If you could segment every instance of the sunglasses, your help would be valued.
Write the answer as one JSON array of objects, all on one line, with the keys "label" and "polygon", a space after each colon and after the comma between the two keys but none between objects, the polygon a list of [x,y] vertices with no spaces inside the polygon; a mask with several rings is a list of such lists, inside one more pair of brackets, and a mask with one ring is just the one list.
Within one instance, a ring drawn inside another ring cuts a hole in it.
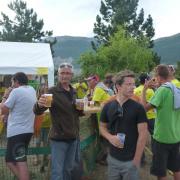
[{"label": "sunglasses", "polygon": [[118,106],[117,111],[118,112],[116,112],[118,117],[123,117],[123,108],[120,106]]},{"label": "sunglasses", "polygon": [[72,70],[73,66],[72,65],[67,63],[64,63],[62,64],[58,67],[63,68],[71,68]]}]

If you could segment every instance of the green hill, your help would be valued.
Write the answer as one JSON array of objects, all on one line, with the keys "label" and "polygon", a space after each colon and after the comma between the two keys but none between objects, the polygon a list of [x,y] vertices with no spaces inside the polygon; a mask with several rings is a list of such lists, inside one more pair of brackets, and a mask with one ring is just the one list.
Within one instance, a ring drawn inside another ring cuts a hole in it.
[{"label": "green hill", "polygon": [[91,42],[93,39],[94,38],[81,37],[63,36],[59,37],[55,37],[57,38],[57,42],[53,47],[55,51],[55,56],[61,56],[63,58],[72,57],[74,59],[78,59],[80,54],[83,52],[87,51],[91,49]]},{"label": "green hill", "polygon": [[63,62],[70,62],[74,65],[75,69],[79,70],[79,66],[77,62],[77,61],[82,53],[92,50],[91,46],[91,42],[93,39],[94,38],[80,37],[64,36],[55,37],[57,38],[57,43],[53,46],[54,54],[54,62],[56,69],[60,63]]},{"label": "green hill", "polygon": [[153,48],[155,52],[157,52],[160,57],[161,55],[161,63],[169,64],[173,64],[175,65],[177,61],[180,61],[180,33],[172,36],[160,38],[155,40],[154,43],[154,48]]},{"label": "green hill", "polygon": [[[79,66],[77,63],[77,61],[82,53],[92,50],[91,46],[91,42],[94,38],[82,37],[63,36],[59,36],[55,38],[57,38],[57,42],[53,47],[55,57],[54,58],[54,63],[56,67],[62,62],[72,62],[75,67],[75,69],[79,70]],[[154,42],[154,46],[153,50],[158,53],[159,56],[161,56],[161,63],[170,64],[176,64],[177,61],[180,61],[180,33],[169,37],[165,37],[157,39]]]}]

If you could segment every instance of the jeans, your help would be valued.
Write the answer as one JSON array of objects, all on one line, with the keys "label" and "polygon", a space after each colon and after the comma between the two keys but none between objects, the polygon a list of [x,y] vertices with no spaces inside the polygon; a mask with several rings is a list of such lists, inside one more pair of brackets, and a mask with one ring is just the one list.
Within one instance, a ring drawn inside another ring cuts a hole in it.
[{"label": "jeans", "polygon": [[109,155],[108,156],[108,180],[137,180],[141,179],[139,177],[138,168],[134,165],[133,165],[132,161],[120,161],[116,159]]},{"label": "jeans", "polygon": [[77,140],[63,141],[56,141],[52,140],[50,141],[51,151],[51,158],[52,162],[51,169],[51,180],[71,180],[71,173],[74,168],[76,164],[77,160],[78,157],[76,157],[79,153],[76,151],[80,151],[79,145],[80,146],[78,138]]}]

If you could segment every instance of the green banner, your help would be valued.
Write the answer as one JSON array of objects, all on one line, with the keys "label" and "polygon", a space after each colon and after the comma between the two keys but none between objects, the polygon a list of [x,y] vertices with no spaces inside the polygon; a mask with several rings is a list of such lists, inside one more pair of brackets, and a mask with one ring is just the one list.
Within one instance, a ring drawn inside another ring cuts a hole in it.
[{"label": "green banner", "polygon": [[[28,155],[41,155],[39,154],[45,155],[50,154],[50,147],[32,147],[28,148]],[[96,134],[92,135],[85,139],[81,141],[80,145],[80,149],[83,150],[89,145],[96,140]],[[6,150],[5,148],[0,148],[0,157],[5,156]]]}]

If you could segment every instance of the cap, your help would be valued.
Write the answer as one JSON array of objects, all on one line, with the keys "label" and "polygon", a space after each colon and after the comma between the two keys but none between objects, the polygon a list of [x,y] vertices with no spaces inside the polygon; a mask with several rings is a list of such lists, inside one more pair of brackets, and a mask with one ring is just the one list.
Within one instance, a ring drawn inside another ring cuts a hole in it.
[{"label": "cap", "polygon": [[89,77],[84,80],[88,81],[94,79],[94,80],[99,81],[99,76],[97,75],[90,75]]}]

